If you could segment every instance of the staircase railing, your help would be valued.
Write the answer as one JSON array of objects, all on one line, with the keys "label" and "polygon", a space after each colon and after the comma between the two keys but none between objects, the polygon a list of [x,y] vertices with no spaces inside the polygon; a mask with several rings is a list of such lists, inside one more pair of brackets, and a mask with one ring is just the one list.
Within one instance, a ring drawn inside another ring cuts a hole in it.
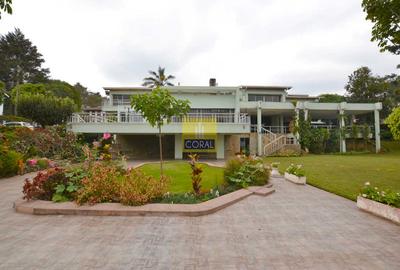
[{"label": "staircase railing", "polygon": [[266,155],[267,156],[277,152],[285,146],[288,145],[293,145],[297,143],[295,137],[290,137],[286,135],[280,135],[280,136],[271,141],[267,144],[264,147],[264,155]]}]

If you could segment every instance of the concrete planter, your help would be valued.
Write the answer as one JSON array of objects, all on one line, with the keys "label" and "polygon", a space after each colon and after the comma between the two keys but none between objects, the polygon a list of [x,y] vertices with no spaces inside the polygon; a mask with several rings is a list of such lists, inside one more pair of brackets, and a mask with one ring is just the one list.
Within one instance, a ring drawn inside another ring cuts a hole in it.
[{"label": "concrete planter", "polygon": [[280,176],[280,174],[278,168],[272,168],[271,172],[271,176]]},{"label": "concrete planter", "polygon": [[375,215],[392,221],[398,224],[400,224],[400,208],[396,208],[388,205],[365,198],[361,196],[357,196],[357,207],[361,209],[362,210],[369,212]]},{"label": "concrete planter", "polygon": [[286,171],[284,176],[285,178],[285,179],[292,182],[296,184],[304,184],[302,185],[306,184],[306,178],[305,176],[299,177],[295,175],[287,173]]}]

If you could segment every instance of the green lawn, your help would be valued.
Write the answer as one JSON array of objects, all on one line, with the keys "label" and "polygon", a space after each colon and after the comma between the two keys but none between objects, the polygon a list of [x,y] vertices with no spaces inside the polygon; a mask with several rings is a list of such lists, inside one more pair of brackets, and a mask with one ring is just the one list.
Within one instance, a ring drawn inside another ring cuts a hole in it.
[{"label": "green lawn", "polygon": [[[171,181],[169,191],[175,193],[188,192],[192,191],[191,176],[191,172],[190,165],[185,161],[169,161],[164,163],[164,174],[170,177]],[[204,170],[202,174],[203,178],[202,183],[201,181],[202,190],[208,190],[218,185],[223,183],[223,168],[214,167],[202,164]],[[160,163],[149,163],[140,167],[146,174],[154,176],[158,178],[160,175]]]},{"label": "green lawn", "polygon": [[383,154],[371,154],[323,155],[313,155],[311,154],[299,157],[275,157],[265,158],[269,162],[280,162],[279,171],[283,172],[290,163],[298,164],[302,164],[306,172],[307,182],[309,184],[352,200],[355,200],[365,182],[369,181],[374,186],[381,188],[389,188],[396,191],[400,191],[400,144],[391,142],[383,144],[391,151]]}]

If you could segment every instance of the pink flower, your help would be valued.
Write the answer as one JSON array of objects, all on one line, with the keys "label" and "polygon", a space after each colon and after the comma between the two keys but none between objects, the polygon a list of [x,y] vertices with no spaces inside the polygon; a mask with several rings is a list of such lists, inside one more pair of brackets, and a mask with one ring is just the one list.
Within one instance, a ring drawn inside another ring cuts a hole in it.
[{"label": "pink flower", "polygon": [[28,160],[28,165],[31,166],[36,166],[37,164],[37,160],[35,159],[32,159]]},{"label": "pink flower", "polygon": [[110,138],[111,136],[111,134],[109,133],[104,133],[103,135],[103,139],[106,140]]}]

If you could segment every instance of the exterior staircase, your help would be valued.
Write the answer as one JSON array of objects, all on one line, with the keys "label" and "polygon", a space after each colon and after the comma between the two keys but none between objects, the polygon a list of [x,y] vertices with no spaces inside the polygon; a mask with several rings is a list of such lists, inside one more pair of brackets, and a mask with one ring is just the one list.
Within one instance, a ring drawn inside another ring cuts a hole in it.
[{"label": "exterior staircase", "polygon": [[296,138],[293,134],[276,134],[266,129],[262,128],[263,138],[264,136],[266,140],[264,140],[268,142],[264,144],[263,154],[266,156],[272,155],[283,149],[288,147],[299,146],[298,142]]}]

